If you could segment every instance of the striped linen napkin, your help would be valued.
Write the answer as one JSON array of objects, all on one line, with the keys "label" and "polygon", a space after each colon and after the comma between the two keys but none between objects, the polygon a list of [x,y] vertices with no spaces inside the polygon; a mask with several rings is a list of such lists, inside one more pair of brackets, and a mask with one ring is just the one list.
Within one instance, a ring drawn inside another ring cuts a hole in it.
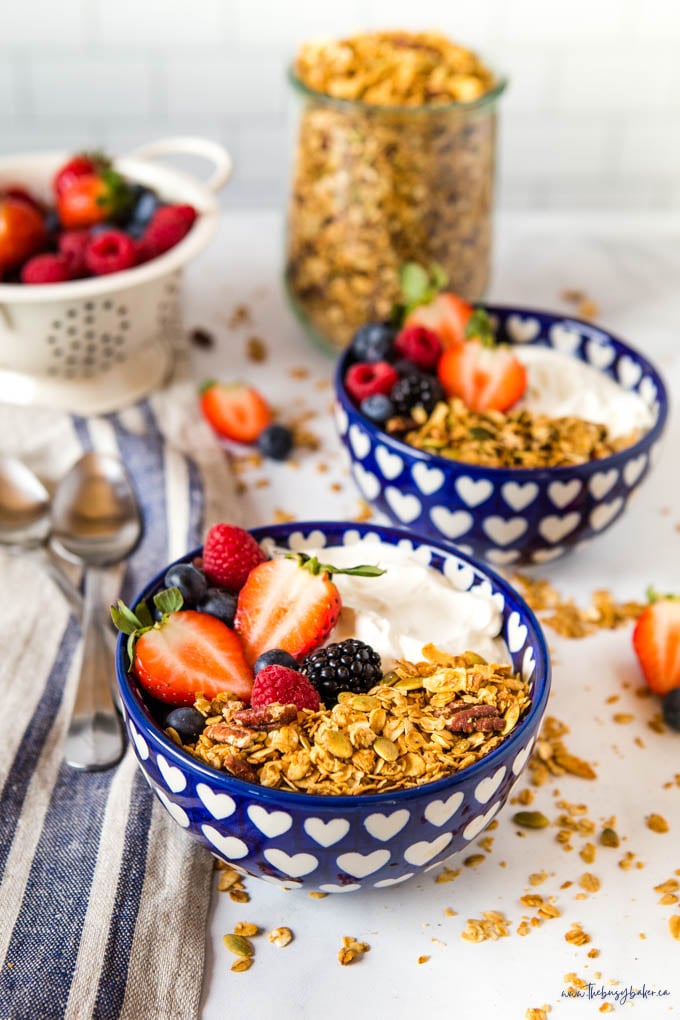
[{"label": "striped linen napkin", "polygon": [[[145,782],[129,747],[119,767],[102,773],[77,773],[62,763],[63,742],[70,717],[79,662],[80,628],[61,593],[28,555],[12,556],[0,550],[2,605],[0,616],[0,921],[0,1020],[192,1020],[199,1012],[212,859],[169,818]],[[128,562],[110,569],[108,597],[129,600],[162,565],[198,543],[205,528],[218,519],[237,519],[228,460],[196,416],[191,384],[179,384],[122,413],[84,420],[48,411],[0,405],[0,449],[21,456],[48,484],[58,478],[89,448],[119,453],[131,474],[144,513],[145,529],[141,543]]]}]

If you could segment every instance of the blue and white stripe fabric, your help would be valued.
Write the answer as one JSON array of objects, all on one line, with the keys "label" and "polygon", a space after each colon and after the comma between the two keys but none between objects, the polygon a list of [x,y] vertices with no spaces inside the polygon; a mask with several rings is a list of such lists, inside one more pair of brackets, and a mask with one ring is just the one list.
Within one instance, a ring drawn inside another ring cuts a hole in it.
[{"label": "blue and white stripe fabric", "polygon": [[[79,773],[63,765],[62,748],[71,710],[80,656],[80,627],[60,593],[30,557],[10,555],[0,548],[0,706],[0,1020],[190,1020],[198,1016],[212,860],[168,817],[144,781],[130,749],[117,769],[99,773]],[[20,455],[49,485],[89,448],[120,453],[132,477],[144,512],[145,529],[140,545],[127,563],[111,570],[109,598],[131,600],[146,580],[164,564],[198,543],[204,528],[218,518],[234,520],[233,489],[226,458],[196,417],[192,387],[177,386],[119,414],[84,420],[46,412],[0,406],[0,451]]]}]

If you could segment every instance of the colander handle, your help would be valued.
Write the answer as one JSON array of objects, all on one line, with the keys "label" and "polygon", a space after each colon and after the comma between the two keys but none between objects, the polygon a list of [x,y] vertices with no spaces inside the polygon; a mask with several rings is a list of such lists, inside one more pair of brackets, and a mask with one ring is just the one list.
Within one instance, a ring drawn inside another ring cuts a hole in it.
[{"label": "colander handle", "polygon": [[211,176],[204,182],[204,186],[212,192],[218,191],[226,182],[231,174],[233,165],[231,157],[226,149],[220,144],[209,139],[191,136],[179,136],[158,140],[142,146],[128,154],[129,158],[149,160],[165,156],[184,154],[201,157],[215,165]]}]

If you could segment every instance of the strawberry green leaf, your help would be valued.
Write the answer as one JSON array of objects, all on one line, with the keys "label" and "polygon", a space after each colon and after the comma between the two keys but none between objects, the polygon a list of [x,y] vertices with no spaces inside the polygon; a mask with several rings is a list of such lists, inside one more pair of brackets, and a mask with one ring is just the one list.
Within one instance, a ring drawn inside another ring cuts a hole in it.
[{"label": "strawberry green leaf", "polygon": [[446,287],[448,285],[449,279],[447,272],[439,263],[434,262],[431,266],[431,279],[432,287],[438,292],[443,291]]},{"label": "strawberry green leaf", "polygon": [[184,602],[181,592],[178,587],[171,587],[156,594],[153,599],[155,606],[164,616],[180,610]]},{"label": "strawberry green leaf", "polygon": [[476,308],[469,320],[465,328],[465,336],[469,339],[478,339],[483,346],[490,347],[496,346],[496,342],[489,316],[485,309],[481,308]]},{"label": "strawberry green leaf", "polygon": [[116,628],[123,633],[127,635],[132,635],[145,626],[145,625],[133,611],[128,608],[122,600],[118,600],[117,604],[110,607],[110,611],[113,622]]},{"label": "strawberry green leaf", "polygon": [[399,277],[400,287],[405,303],[409,306],[424,303],[429,299],[430,283],[428,275],[425,269],[417,263],[411,262],[404,264],[401,268]]},{"label": "strawberry green leaf", "polygon": [[154,626],[154,621],[150,611],[146,602],[142,600],[135,606],[134,613],[144,628],[150,628]]}]

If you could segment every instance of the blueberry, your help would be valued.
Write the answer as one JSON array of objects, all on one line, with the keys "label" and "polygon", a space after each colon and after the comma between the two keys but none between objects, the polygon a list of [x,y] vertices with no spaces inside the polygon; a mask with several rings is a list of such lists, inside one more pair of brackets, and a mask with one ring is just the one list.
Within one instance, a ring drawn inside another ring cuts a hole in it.
[{"label": "blueberry", "polygon": [[46,231],[50,234],[55,234],[61,232],[61,225],[58,214],[55,210],[50,210],[45,214],[44,223]]},{"label": "blueberry", "polygon": [[180,563],[169,568],[164,577],[165,587],[177,587],[181,592],[185,608],[191,608],[206,595],[207,583],[204,573],[190,563]]},{"label": "blueberry", "polygon": [[117,225],[109,222],[101,222],[90,227],[90,233],[91,237],[96,237],[104,233],[106,233],[112,230],[118,230],[119,228]]},{"label": "blueberry", "polygon": [[372,362],[382,361],[391,359],[396,331],[389,323],[378,322],[374,323],[368,323],[363,326],[355,333],[351,343],[351,350],[357,361]]},{"label": "blueberry", "polygon": [[174,728],[184,742],[194,742],[202,732],[205,724],[205,718],[196,708],[189,706],[187,707],[179,707],[171,710],[166,717],[165,722],[165,726]]},{"label": "blueberry", "polygon": [[282,461],[287,459],[293,448],[293,437],[291,431],[285,426],[278,424],[272,424],[263,430],[258,439],[257,445],[260,452],[265,456],[269,458]]},{"label": "blueberry", "polygon": [[399,375],[399,377],[414,374],[422,374],[421,370],[411,361],[405,358],[402,358],[394,362],[393,366]]},{"label": "blueberry", "polygon": [[680,732],[680,687],[671,689],[662,699],[662,712],[665,723],[672,729]]},{"label": "blueberry", "polygon": [[274,665],[281,665],[293,669],[297,669],[297,663],[291,654],[282,649],[271,649],[262,653],[256,660],[254,664],[253,669],[255,675],[267,666]]},{"label": "blueberry", "polygon": [[375,394],[365,398],[360,404],[359,411],[372,421],[381,424],[394,415],[394,407],[389,397],[383,394]]},{"label": "blueberry", "polygon": [[131,219],[136,226],[146,226],[162,203],[154,191],[147,188],[141,188],[132,209]]},{"label": "blueberry", "polygon": [[230,627],[234,626],[233,625],[237,604],[237,600],[236,596],[217,588],[208,588],[205,595],[197,604],[196,609],[200,612],[212,615],[219,619]]}]

